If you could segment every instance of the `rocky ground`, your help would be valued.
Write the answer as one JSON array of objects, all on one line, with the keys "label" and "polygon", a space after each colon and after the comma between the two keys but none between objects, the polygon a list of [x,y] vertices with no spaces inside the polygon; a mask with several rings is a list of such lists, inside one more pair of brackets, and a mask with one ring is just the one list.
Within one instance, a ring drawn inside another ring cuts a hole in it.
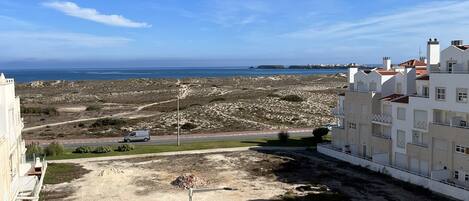
[{"label": "rocky ground", "polygon": [[[366,169],[354,166],[325,157],[315,152],[300,151],[296,152],[280,151],[272,152],[244,151],[240,152],[212,153],[185,155],[161,156],[115,160],[82,162],[75,164],[83,172],[81,176],[65,183],[57,182],[53,184],[46,184],[42,194],[45,200],[172,200],[188,200],[188,192],[184,187],[189,186],[200,189],[227,187],[236,190],[195,193],[194,200],[254,201],[282,200],[287,201],[315,200],[330,201],[394,200],[398,201],[448,200],[425,189],[372,172]],[[53,169],[55,164],[50,165]]]},{"label": "rocky ground", "polygon": [[27,139],[51,139],[105,137],[120,136],[126,131],[136,129],[150,129],[153,135],[162,135],[173,134],[176,130],[177,125],[176,98],[180,91],[181,124],[184,133],[216,132],[250,130],[259,130],[316,127],[333,121],[330,110],[335,104],[338,92],[342,91],[346,81],[344,77],[339,75],[324,75],[310,76],[283,75],[266,77],[197,78],[183,79],[179,82],[174,79],[141,79],[110,81],[64,81],[36,82],[18,85],[16,90],[22,101],[23,114],[25,126],[29,127],[72,120],[108,116],[112,120],[100,121],[93,120],[73,123],[57,126],[49,126],[38,129],[26,131],[23,136]]}]

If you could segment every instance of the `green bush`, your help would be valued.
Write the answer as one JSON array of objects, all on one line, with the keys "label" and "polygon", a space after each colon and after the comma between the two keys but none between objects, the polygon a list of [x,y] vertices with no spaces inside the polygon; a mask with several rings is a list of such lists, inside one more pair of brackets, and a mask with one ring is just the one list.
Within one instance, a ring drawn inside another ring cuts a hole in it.
[{"label": "green bush", "polygon": [[181,126],[181,129],[187,130],[191,130],[197,128],[197,125],[189,122],[184,124]]},{"label": "green bush", "polygon": [[124,145],[119,145],[116,150],[116,151],[123,152],[127,152],[135,149],[135,146],[130,144],[122,144]]},{"label": "green bush", "polygon": [[226,101],[226,99],[224,98],[215,98],[209,101],[210,103],[215,102],[219,102]]},{"label": "green bush", "polygon": [[93,152],[94,153],[105,153],[112,152],[112,148],[109,146],[98,146],[100,147],[96,147]]},{"label": "green bush", "polygon": [[21,109],[20,109],[22,114],[37,114],[54,115],[58,115],[58,110],[57,112],[56,108],[50,107],[45,108],[35,107],[21,107]]},{"label": "green bush", "polygon": [[91,153],[93,151],[91,147],[89,146],[79,146],[81,147],[77,147],[74,152],[75,153]]},{"label": "green bush", "polygon": [[26,157],[32,159],[35,157],[40,156],[44,153],[43,150],[43,148],[37,142],[33,142],[30,144],[26,145]]},{"label": "green bush", "polygon": [[102,109],[102,106],[98,105],[91,105],[87,107],[86,110],[87,111],[97,111]]},{"label": "green bush", "polygon": [[54,141],[47,146],[45,151],[47,156],[55,156],[62,155],[64,152],[64,146],[60,143],[56,141]]},{"label": "green bush", "polygon": [[304,101],[304,99],[297,95],[287,95],[283,97],[282,96],[281,100],[292,102],[300,102]]},{"label": "green bush", "polygon": [[314,129],[312,133],[315,139],[320,140],[318,141],[322,141],[322,137],[328,134],[329,133],[329,129],[324,127],[322,127]]},{"label": "green bush", "polygon": [[278,137],[279,141],[284,143],[288,141],[290,137],[288,132],[286,131],[282,131],[278,133]]},{"label": "green bush", "polygon": [[126,122],[125,120],[113,118],[105,118],[103,119],[99,119],[94,122],[91,126],[92,127],[96,128],[96,127],[113,126],[119,126],[125,124]]}]

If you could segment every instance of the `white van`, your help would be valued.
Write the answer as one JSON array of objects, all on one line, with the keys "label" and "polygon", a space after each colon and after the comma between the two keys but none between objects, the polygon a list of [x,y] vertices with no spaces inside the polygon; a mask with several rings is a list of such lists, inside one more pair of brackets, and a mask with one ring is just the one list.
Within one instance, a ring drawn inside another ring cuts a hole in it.
[{"label": "white van", "polygon": [[151,138],[149,131],[150,130],[136,130],[138,131],[133,131],[129,133],[124,136],[124,142],[141,141],[145,141],[145,142],[150,140]]}]

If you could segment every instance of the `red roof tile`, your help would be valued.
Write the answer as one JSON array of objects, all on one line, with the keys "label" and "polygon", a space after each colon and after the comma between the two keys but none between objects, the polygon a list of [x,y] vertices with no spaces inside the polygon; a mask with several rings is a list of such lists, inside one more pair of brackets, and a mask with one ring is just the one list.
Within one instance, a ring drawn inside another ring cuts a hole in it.
[{"label": "red roof tile", "polygon": [[409,102],[409,96],[405,96],[398,98],[391,101],[392,102],[401,103],[408,104]]},{"label": "red roof tile", "polygon": [[430,78],[428,74],[423,74],[425,75],[422,75],[416,78],[416,80],[429,80]]},{"label": "red roof tile", "polygon": [[388,101],[398,98],[404,96],[400,94],[391,94],[391,95],[381,98],[381,100]]},{"label": "red roof tile", "polygon": [[463,45],[459,46],[455,46],[462,50],[464,50],[469,49],[469,45]]},{"label": "red roof tile", "polygon": [[394,75],[398,73],[399,72],[391,71],[383,71],[379,70],[381,71],[375,71],[378,73],[382,75]]},{"label": "red roof tile", "polygon": [[410,60],[409,60],[400,64],[399,65],[399,66],[410,67],[422,66],[426,66],[427,64],[424,62],[416,59],[412,59]]}]

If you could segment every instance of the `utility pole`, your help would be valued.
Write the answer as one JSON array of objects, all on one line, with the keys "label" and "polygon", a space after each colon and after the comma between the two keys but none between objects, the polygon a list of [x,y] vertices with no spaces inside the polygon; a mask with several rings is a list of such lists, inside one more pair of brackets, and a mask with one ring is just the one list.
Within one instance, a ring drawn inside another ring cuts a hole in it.
[{"label": "utility pole", "polygon": [[178,84],[177,87],[178,85],[177,101],[177,146],[180,146],[180,80],[178,80]]}]

